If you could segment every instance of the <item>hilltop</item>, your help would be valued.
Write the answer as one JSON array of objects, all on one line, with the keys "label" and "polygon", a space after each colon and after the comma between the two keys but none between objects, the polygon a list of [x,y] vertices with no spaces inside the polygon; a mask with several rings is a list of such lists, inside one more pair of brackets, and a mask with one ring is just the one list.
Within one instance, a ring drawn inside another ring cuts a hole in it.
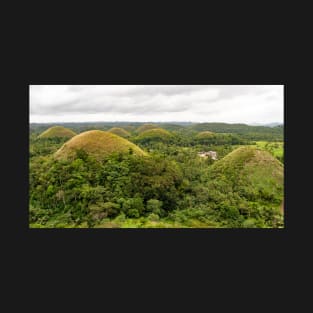
[{"label": "hilltop", "polygon": [[137,140],[141,142],[152,141],[165,141],[169,140],[172,136],[171,133],[166,130],[159,128],[155,128],[157,129],[153,129],[147,130],[141,133],[137,138]]},{"label": "hilltop", "polygon": [[130,133],[124,129],[116,127],[114,127],[108,130],[109,132],[117,135],[121,137],[130,137]]},{"label": "hilltop", "polygon": [[76,135],[76,133],[69,129],[62,126],[55,126],[51,127],[39,135],[38,138],[57,138],[55,137],[62,138],[71,138]]},{"label": "hilltop", "polygon": [[160,127],[154,124],[145,124],[143,125],[138,128],[137,128],[136,132],[140,134],[148,130],[154,129],[158,129]]},{"label": "hilltop", "polygon": [[134,144],[123,138],[109,132],[102,131],[98,130],[90,130],[92,131],[87,131],[75,136],[63,145],[55,154],[55,158],[62,158],[66,159],[75,157],[76,150],[82,150],[98,159],[106,156],[116,152],[128,153],[131,149],[133,153],[139,156],[147,155],[144,151]]},{"label": "hilltop", "polygon": [[213,132],[209,131],[205,131],[198,133],[196,136],[197,139],[211,138],[214,137],[215,134]]}]

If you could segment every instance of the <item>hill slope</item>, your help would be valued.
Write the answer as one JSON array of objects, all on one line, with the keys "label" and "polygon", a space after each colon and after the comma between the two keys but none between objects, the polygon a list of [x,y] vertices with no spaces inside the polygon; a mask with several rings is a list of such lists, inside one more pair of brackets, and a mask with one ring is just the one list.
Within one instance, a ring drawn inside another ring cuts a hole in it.
[{"label": "hill slope", "polygon": [[284,177],[283,164],[280,162],[267,151],[260,150],[254,147],[246,146],[236,149],[220,160],[213,164],[210,170],[212,179],[220,179],[230,186],[231,186],[233,191],[238,192],[240,195],[252,200],[259,198],[268,201],[281,202],[283,197],[283,187]]},{"label": "hill slope", "polygon": [[148,141],[165,141],[169,140],[172,136],[171,133],[166,130],[159,128],[155,128],[157,129],[153,129],[147,130],[141,133],[137,138],[137,140],[141,142]]},{"label": "hill slope", "polygon": [[75,157],[76,153],[76,150],[84,150],[84,151],[98,159],[106,156],[115,152],[129,153],[129,149],[132,149],[133,153],[139,156],[143,156],[147,154],[137,146],[127,140],[109,132],[102,131],[98,130],[91,130],[77,135],[65,143],[55,154],[55,158],[64,158],[66,159]]},{"label": "hill slope", "polygon": [[159,127],[157,125],[151,124],[145,124],[141,126],[135,131],[139,134],[140,134],[148,130],[154,129],[158,129]]},{"label": "hill slope", "polygon": [[42,133],[37,137],[40,138],[53,138],[57,137],[62,138],[71,138],[76,135],[76,133],[69,129],[61,126],[53,126]]},{"label": "hill slope", "polygon": [[117,135],[121,137],[129,137],[130,135],[130,133],[124,129],[116,127],[114,127],[108,130],[109,132]]},{"label": "hill slope", "polygon": [[210,138],[214,137],[215,134],[213,132],[209,131],[205,131],[198,133],[196,136],[197,139],[201,139]]}]

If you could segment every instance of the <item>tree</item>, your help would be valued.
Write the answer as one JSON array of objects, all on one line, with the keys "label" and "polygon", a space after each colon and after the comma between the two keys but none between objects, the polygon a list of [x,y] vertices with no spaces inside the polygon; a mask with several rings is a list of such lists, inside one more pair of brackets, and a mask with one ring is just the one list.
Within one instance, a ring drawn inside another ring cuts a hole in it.
[{"label": "tree", "polygon": [[153,212],[151,213],[158,214],[158,216],[161,212],[162,206],[163,202],[156,199],[151,199],[147,201],[146,208],[148,212]]}]

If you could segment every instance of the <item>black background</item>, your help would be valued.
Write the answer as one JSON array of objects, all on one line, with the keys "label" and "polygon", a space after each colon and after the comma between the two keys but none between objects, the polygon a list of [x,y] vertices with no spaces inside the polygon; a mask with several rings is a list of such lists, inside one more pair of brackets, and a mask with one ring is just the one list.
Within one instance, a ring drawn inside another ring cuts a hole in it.
[{"label": "black background", "polygon": [[[307,50],[301,48],[302,33],[287,25],[293,21],[283,8],[250,7],[239,15],[229,6],[219,11],[221,19],[216,18],[216,12],[213,8],[194,11],[186,7],[188,13],[182,15],[181,8],[171,11],[165,7],[156,17],[149,16],[157,7],[142,7],[145,11],[139,20],[132,16],[125,6],[116,11],[120,18],[108,20],[110,9],[100,11],[87,9],[79,16],[75,7],[67,10],[48,7],[24,22],[14,26],[8,38],[7,53],[3,60],[6,66],[7,99],[3,100],[3,109],[8,110],[2,117],[5,129],[2,141],[5,147],[1,152],[8,160],[3,169],[8,175],[3,189],[7,203],[2,205],[2,211],[10,215],[1,222],[8,229],[3,238],[3,260],[8,261],[4,267],[10,277],[6,284],[7,294],[12,296],[11,307],[19,306],[18,295],[26,295],[25,305],[32,309],[72,310],[76,307],[90,311],[98,305],[100,310],[108,310],[109,303],[117,312],[123,304],[128,311],[157,309],[162,311],[184,309],[189,311],[212,310],[214,305],[221,310],[227,305],[229,310],[280,310],[285,303],[297,305],[298,311],[303,302],[297,302],[286,292],[295,291],[301,284],[307,259],[304,251],[306,234],[302,225],[304,208],[294,191],[301,187],[293,177],[298,171],[291,165],[297,157],[295,150],[300,144],[294,128],[301,129],[300,123],[295,121],[301,114],[300,106],[305,102],[302,91],[308,84],[302,74],[306,69],[304,59]],[[29,116],[28,89],[30,84],[107,84],[285,84],[285,188],[286,227],[282,229],[95,229],[28,229],[28,120]],[[166,20],[170,26],[162,28]],[[295,255],[298,263],[293,262]]]}]

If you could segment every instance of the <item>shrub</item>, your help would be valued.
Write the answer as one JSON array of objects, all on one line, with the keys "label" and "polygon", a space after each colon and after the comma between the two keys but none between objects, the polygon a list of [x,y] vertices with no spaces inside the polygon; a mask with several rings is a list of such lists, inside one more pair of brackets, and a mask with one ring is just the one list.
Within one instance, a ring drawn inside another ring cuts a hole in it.
[{"label": "shrub", "polygon": [[159,214],[161,213],[161,209],[163,204],[162,201],[160,201],[156,199],[151,199],[147,201],[146,208],[147,211],[150,212],[157,214]]},{"label": "shrub", "polygon": [[158,217],[160,216],[154,213],[150,213],[147,218],[148,220],[154,222],[155,221],[159,221],[160,218]]},{"label": "shrub", "polygon": [[252,218],[248,218],[250,219],[245,220],[242,225],[244,228],[255,228],[256,226],[256,220]]},{"label": "shrub", "polygon": [[140,214],[138,210],[136,209],[131,209],[127,211],[127,216],[133,218],[139,218],[140,216]]}]

